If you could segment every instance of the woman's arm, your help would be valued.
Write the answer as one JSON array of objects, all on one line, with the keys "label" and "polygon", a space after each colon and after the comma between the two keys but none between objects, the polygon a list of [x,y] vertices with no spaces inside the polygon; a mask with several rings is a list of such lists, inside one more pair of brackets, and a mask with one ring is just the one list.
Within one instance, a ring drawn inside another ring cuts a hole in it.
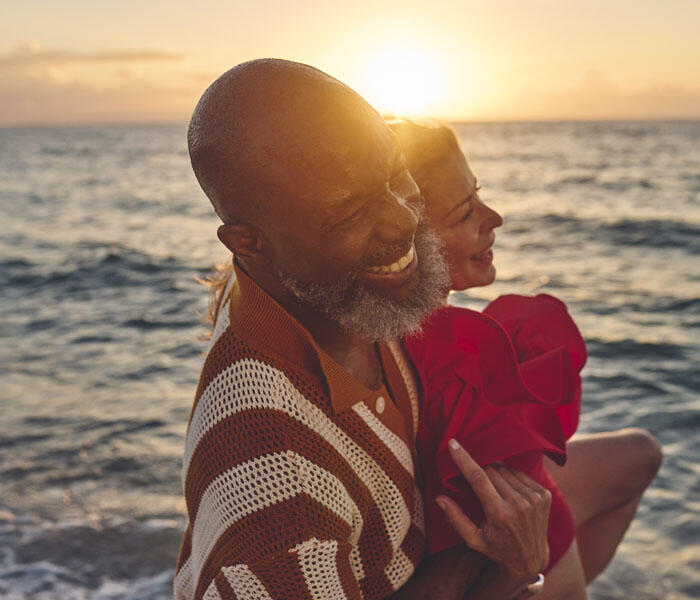
[{"label": "woman's arm", "polygon": [[425,558],[409,581],[397,592],[391,596],[391,600],[415,600],[431,598],[445,600],[511,600],[519,595],[527,584],[537,579],[538,573],[548,564],[549,554],[546,537],[551,493],[523,473],[502,465],[481,468],[454,439],[450,444],[451,456],[483,505],[486,521],[482,527],[477,527],[454,501],[442,495],[437,500],[448,520],[463,539],[467,547],[457,547]]}]

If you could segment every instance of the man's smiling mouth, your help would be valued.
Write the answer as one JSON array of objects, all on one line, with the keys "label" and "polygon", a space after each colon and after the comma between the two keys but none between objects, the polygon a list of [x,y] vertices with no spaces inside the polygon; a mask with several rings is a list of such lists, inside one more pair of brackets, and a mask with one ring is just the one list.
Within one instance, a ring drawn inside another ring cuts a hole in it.
[{"label": "man's smiling mouth", "polygon": [[412,245],[407,253],[396,261],[388,265],[372,266],[366,269],[367,272],[381,275],[391,273],[398,273],[404,270],[407,266],[411,264],[415,255],[414,247]]}]

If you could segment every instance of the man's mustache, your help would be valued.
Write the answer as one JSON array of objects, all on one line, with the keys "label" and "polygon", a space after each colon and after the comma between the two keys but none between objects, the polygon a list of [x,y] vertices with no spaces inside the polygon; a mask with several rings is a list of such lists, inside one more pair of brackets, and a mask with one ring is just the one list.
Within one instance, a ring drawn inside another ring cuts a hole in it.
[{"label": "man's mustache", "polygon": [[[363,271],[369,267],[387,263],[387,258],[393,257],[395,261],[406,254],[410,249],[414,242],[415,234],[401,241],[385,245],[375,249],[371,252],[358,268],[357,272]],[[417,217],[419,221],[418,227],[424,225],[423,221],[425,206],[425,201],[423,195],[421,194],[414,199],[408,201],[407,204]]]},{"label": "man's mustache", "polygon": [[[413,244],[414,236],[410,236],[404,240],[391,244],[384,245],[374,249],[366,258],[358,269],[358,271],[362,271],[370,267],[379,265],[388,264],[402,257],[409,251]],[[387,259],[393,259],[391,261]]]}]

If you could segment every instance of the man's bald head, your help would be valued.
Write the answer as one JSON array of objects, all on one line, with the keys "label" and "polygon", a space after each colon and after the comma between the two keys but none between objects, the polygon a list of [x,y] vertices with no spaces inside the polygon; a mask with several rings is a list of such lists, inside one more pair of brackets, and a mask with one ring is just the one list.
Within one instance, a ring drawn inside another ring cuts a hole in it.
[{"label": "man's bald head", "polygon": [[309,66],[282,60],[258,60],[237,66],[220,77],[204,94],[194,113],[189,130],[190,155],[197,178],[225,224],[218,228],[219,239],[235,255],[237,263],[257,284],[308,326],[319,325],[323,333],[329,321],[373,341],[394,339],[418,327],[424,316],[444,299],[444,267],[437,240],[417,232],[420,193],[407,168],[397,140],[382,118],[356,93],[333,78]]},{"label": "man's bald head", "polygon": [[[205,92],[194,111],[188,131],[189,150],[193,168],[201,187],[210,199],[217,213],[226,224],[241,221],[255,223],[267,212],[279,208],[279,203],[293,201],[292,195],[308,188],[313,194],[311,177],[342,180],[351,176],[356,162],[350,139],[371,138],[371,129],[380,117],[360,96],[339,81],[308,65],[277,59],[261,59],[238,65],[220,76]],[[310,186],[298,186],[300,179],[308,178]]]}]

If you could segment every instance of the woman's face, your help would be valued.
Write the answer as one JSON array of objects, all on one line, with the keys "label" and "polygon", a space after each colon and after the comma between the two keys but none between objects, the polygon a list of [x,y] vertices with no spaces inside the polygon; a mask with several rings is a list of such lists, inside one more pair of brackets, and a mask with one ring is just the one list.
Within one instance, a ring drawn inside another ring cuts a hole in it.
[{"label": "woman's face", "polygon": [[501,216],[482,202],[479,197],[476,178],[470,168],[464,155],[460,152],[437,168],[433,169],[418,183],[425,199],[427,221],[444,243],[452,289],[463,290],[471,287],[484,286],[492,283],[495,277],[492,248],[495,238],[494,229],[502,225],[503,221]]}]

